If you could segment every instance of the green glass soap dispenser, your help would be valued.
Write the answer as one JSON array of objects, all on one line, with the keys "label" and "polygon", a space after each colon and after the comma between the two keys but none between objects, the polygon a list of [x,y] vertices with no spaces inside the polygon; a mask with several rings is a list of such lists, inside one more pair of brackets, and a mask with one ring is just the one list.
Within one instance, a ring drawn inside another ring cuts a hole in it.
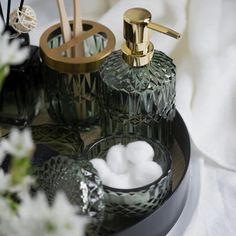
[{"label": "green glass soap dispenser", "polygon": [[101,67],[101,80],[98,86],[101,111],[101,121],[102,131],[104,135],[119,133],[125,134],[130,133],[159,140],[165,145],[170,146],[172,138],[172,124],[175,114],[175,97],[176,93],[175,89],[176,79],[175,66],[170,58],[161,51],[154,50],[154,46],[149,39],[149,29],[157,31],[176,38],[181,37],[178,33],[172,30],[157,24],[151,22],[151,14],[148,10],[141,8],[133,8],[128,10],[124,14],[124,37],[126,41],[122,44],[122,49],[114,52],[105,60]]}]

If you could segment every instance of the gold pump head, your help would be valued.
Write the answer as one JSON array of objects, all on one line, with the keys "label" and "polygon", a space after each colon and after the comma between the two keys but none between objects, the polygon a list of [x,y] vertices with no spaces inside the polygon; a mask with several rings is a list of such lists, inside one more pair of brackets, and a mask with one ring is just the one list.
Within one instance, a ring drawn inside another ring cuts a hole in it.
[{"label": "gold pump head", "polygon": [[147,64],[151,61],[154,51],[154,47],[149,38],[149,28],[156,31],[178,39],[181,35],[179,33],[173,30],[155,23],[151,22],[151,13],[147,10],[143,8],[131,8],[125,12],[123,17],[124,21],[124,27],[123,31],[126,42],[124,42],[122,46],[123,58],[128,64],[134,67],[138,67],[143,66]]}]

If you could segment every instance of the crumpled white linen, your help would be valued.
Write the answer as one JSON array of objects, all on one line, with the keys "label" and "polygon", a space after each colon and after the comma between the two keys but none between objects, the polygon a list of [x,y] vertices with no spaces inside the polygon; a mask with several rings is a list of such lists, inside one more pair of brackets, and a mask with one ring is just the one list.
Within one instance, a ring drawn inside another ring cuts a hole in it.
[{"label": "crumpled white linen", "polygon": [[[236,0],[208,0],[202,1],[194,0],[81,0],[82,8],[82,15],[84,19],[97,19],[113,31],[117,40],[117,50],[123,40],[122,16],[124,11],[131,7],[144,7],[151,11],[153,16],[153,21],[167,26],[174,29],[182,34],[181,39],[177,41],[159,33],[152,32],[152,41],[157,49],[164,52],[172,57],[177,66],[177,96],[176,100],[177,108],[186,122],[192,141],[192,168],[198,170],[192,172],[191,190],[192,198],[188,202],[179,220],[168,235],[173,236],[192,236],[196,235],[207,236],[236,235],[236,143],[236,60],[236,30],[235,26],[236,18]],[[55,0],[44,1],[40,0],[28,0],[24,1],[33,7],[38,15],[39,25],[37,29],[31,33],[32,44],[38,44],[39,37],[48,26],[58,21],[58,16]],[[69,13],[71,10],[71,1],[66,0]],[[3,6],[7,1],[3,1]]]},{"label": "crumpled white linen", "polygon": [[[233,23],[236,19],[233,13],[236,9],[235,1],[208,0],[204,1],[193,1],[189,2],[189,17],[187,31],[187,41],[185,46],[188,47],[188,52],[179,59],[177,54],[178,76],[177,92],[182,95],[177,97],[177,105],[187,124],[193,140],[197,147],[209,158],[220,165],[236,171],[236,161],[235,157],[236,147],[234,143],[236,133],[235,125],[236,127],[236,114],[234,110],[235,100],[234,91],[236,84],[236,73],[235,69],[236,65],[236,31],[233,27]],[[192,92],[190,96],[184,95],[185,91],[182,85],[187,80],[191,81]],[[185,103],[184,100],[188,100],[188,104]],[[233,29],[229,30],[230,26]]]},{"label": "crumpled white linen", "polygon": [[[236,174],[231,171],[227,170],[215,165],[209,163],[204,161],[204,156],[201,157],[202,167],[202,171],[200,192],[198,202],[192,218],[183,235],[200,236],[210,236],[217,235],[215,236],[225,235],[234,236],[236,233],[236,217],[235,213],[236,209],[236,202],[235,198],[236,194],[236,190],[235,186],[236,180]],[[174,234],[175,236],[178,234]]]}]

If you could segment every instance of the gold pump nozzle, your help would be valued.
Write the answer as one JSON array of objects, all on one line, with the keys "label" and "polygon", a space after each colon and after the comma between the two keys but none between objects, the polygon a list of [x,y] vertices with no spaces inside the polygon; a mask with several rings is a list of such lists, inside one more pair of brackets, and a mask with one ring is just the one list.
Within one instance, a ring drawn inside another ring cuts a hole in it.
[{"label": "gold pump nozzle", "polygon": [[122,46],[123,58],[128,64],[134,67],[138,67],[143,66],[149,63],[153,56],[154,51],[154,47],[149,38],[149,29],[151,29],[167,35],[173,37],[177,39],[181,36],[179,33],[173,30],[155,23],[151,22],[151,13],[147,10],[143,8],[134,8],[127,10],[124,14],[124,37],[126,41]]}]

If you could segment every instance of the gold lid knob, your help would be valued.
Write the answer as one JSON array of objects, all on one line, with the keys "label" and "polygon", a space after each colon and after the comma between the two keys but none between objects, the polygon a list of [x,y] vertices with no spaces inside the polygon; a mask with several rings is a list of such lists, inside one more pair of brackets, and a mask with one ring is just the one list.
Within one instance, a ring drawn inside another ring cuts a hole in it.
[{"label": "gold lid knob", "polygon": [[127,10],[124,14],[124,37],[126,41],[122,46],[123,55],[123,59],[130,65],[135,67],[139,66],[143,66],[147,64],[151,61],[154,51],[153,45],[150,41],[149,36],[149,29],[151,29],[175,38],[179,38],[180,34],[173,30],[163,26],[151,22],[151,13],[147,10],[143,8],[134,8]]}]

